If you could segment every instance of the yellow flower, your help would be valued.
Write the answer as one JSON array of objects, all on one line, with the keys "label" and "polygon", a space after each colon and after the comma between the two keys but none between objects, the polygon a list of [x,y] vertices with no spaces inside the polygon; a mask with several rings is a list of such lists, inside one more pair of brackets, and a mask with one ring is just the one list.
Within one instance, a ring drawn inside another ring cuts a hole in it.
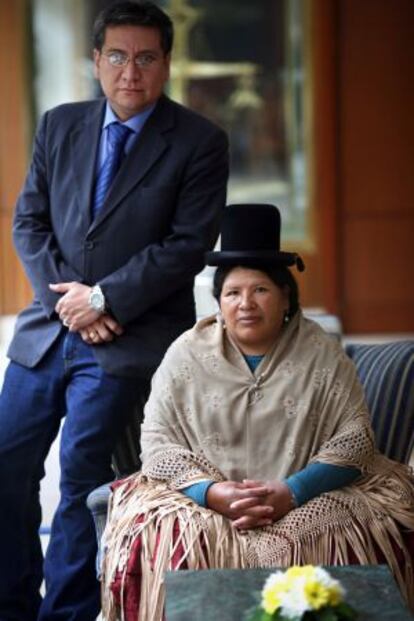
[{"label": "yellow flower", "polygon": [[328,589],[328,604],[332,606],[336,606],[342,601],[343,597],[343,591],[339,583],[331,585]]},{"label": "yellow flower", "polygon": [[263,593],[262,600],[262,606],[266,613],[270,614],[270,615],[274,613],[281,605],[281,601],[279,595],[273,590],[269,589]]},{"label": "yellow flower", "polygon": [[307,580],[309,579],[313,579],[315,575],[315,567],[311,565],[304,566],[293,566],[286,570],[286,575],[288,579],[296,580],[298,578],[303,578]]},{"label": "yellow flower", "polygon": [[288,587],[285,575],[281,572],[277,572],[269,576],[262,591],[262,608],[269,614],[273,614],[281,605],[284,594],[288,591]]},{"label": "yellow flower", "polygon": [[329,601],[330,597],[330,590],[320,583],[314,580],[308,580],[304,586],[304,590],[305,596],[309,604],[314,610],[318,610],[322,607],[327,605]]}]

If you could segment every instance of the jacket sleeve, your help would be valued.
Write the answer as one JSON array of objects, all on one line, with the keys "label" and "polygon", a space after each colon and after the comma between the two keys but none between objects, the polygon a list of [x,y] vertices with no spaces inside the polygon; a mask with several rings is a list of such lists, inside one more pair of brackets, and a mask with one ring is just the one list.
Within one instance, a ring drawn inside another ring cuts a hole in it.
[{"label": "jacket sleeve", "polygon": [[128,262],[119,269],[103,278],[99,282],[113,314],[122,325],[135,319],[176,291],[192,282],[193,278],[204,266],[204,255],[207,250],[213,248],[218,236],[221,217],[226,200],[226,190],[229,168],[228,143],[226,134],[220,128],[213,128],[199,143],[188,163],[183,177],[169,232],[162,242],[150,244],[130,258]]},{"label": "jacket sleeve", "polygon": [[36,296],[49,318],[53,315],[55,305],[60,296],[49,290],[49,283],[72,281],[82,281],[81,276],[69,265],[64,261],[58,246],[51,220],[48,186],[45,147],[48,114],[46,113],[42,118],[35,136],[31,165],[22,191],[17,202],[13,225],[13,238],[16,249]]}]

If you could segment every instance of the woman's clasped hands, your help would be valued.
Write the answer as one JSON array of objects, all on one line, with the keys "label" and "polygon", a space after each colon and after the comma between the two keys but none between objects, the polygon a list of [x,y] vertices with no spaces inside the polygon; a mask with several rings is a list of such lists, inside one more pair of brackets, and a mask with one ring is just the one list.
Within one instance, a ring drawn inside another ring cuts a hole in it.
[{"label": "woman's clasped hands", "polygon": [[288,486],[280,481],[265,481],[245,479],[241,482],[231,481],[218,482],[210,486],[207,493],[207,504],[209,508],[232,520],[234,526],[241,530],[267,526],[280,519],[290,511],[294,506],[292,494]]}]

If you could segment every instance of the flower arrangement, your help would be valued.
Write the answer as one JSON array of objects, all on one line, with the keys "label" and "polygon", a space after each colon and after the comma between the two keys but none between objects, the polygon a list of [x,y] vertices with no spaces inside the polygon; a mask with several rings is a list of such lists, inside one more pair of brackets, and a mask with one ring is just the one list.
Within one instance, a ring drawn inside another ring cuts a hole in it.
[{"label": "flower arrangement", "polygon": [[277,571],[268,577],[261,593],[261,602],[249,617],[249,621],[351,621],[357,618],[356,612],[344,601],[345,591],[340,582],[331,577],[327,571],[321,567],[308,565],[302,567],[294,566],[284,571]]}]

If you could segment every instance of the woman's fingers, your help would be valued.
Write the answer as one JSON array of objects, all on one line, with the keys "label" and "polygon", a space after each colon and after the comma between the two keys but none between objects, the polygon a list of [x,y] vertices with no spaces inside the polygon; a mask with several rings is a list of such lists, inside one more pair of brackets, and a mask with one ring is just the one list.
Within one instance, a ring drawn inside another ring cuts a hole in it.
[{"label": "woman's fingers", "polygon": [[230,507],[231,515],[233,520],[237,520],[243,517],[248,517],[256,519],[273,519],[274,508],[268,505],[260,504],[250,502],[241,507],[239,504],[236,508],[233,502]]},{"label": "woman's fingers", "polygon": [[234,527],[240,530],[244,530],[267,526],[272,525],[273,521],[270,517],[263,517],[247,516],[245,515],[233,521],[232,523]]},{"label": "woman's fingers", "polygon": [[269,494],[269,487],[261,482],[258,486],[245,487],[242,483],[235,491],[235,501],[237,501],[245,498],[256,497],[263,497]]},{"label": "woman's fingers", "polygon": [[238,511],[243,511],[251,508],[252,507],[258,506],[262,507],[265,506],[265,500],[266,496],[248,496],[250,497],[240,499],[233,501],[230,505],[230,509]]},{"label": "woman's fingers", "polygon": [[261,480],[243,479],[242,485],[249,488],[253,487],[257,487],[264,486],[265,484],[265,482]]}]

